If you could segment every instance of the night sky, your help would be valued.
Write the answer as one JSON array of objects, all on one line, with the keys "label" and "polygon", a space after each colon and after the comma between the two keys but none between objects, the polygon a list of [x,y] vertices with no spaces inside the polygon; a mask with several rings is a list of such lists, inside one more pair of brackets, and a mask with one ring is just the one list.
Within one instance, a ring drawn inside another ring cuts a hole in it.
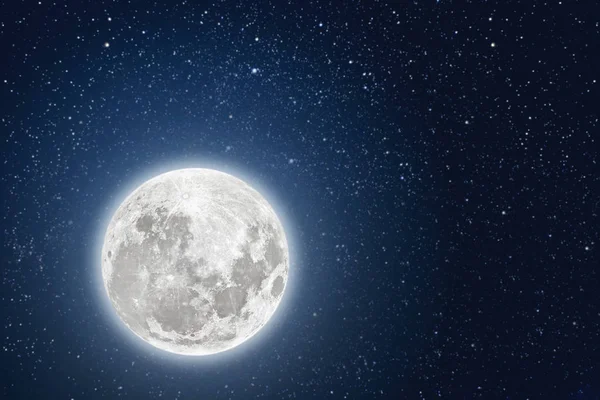
[{"label": "night sky", "polygon": [[[598,217],[600,210],[599,122],[600,102],[600,4],[596,1],[259,1],[55,1],[8,0],[0,3],[0,102],[2,217],[0,300],[0,398],[5,399],[413,399],[600,399],[600,269]],[[194,358],[173,355],[138,343],[123,330],[102,295],[98,246],[115,204],[138,183],[174,167],[210,166],[245,178],[273,199],[291,238],[293,278],[281,308],[265,330],[228,355]]]}]

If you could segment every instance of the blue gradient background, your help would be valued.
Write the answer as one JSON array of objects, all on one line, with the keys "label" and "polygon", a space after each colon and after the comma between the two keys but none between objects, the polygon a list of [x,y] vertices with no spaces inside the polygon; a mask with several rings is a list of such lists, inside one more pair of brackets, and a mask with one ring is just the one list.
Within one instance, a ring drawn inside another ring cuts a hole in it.
[{"label": "blue gradient background", "polygon": [[[57,3],[26,1],[0,3],[0,130],[2,134],[2,232],[0,304],[1,399],[93,399],[406,398],[596,398],[599,391],[598,299],[598,100],[598,4],[515,2],[273,2],[145,2],[69,1]],[[127,336],[107,307],[98,278],[98,239],[114,206],[138,183],[164,168],[212,165],[245,178],[273,201],[292,239],[294,280],[284,304],[267,330],[229,354],[194,361],[153,350]]]}]

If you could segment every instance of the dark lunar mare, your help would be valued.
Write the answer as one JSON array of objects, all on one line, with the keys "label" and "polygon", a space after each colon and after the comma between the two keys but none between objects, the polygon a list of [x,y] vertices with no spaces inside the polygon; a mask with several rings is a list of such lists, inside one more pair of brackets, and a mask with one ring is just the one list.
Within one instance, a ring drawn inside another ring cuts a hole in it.
[{"label": "dark lunar mare", "polygon": [[[156,209],[156,215],[144,214],[135,223],[136,230],[143,235],[142,243],[121,244],[117,250],[109,249],[106,256],[110,258],[113,266],[113,275],[107,286],[111,298],[118,306],[119,315],[130,328],[142,336],[147,335],[163,341],[172,341],[151,331],[146,319],[154,318],[165,331],[173,331],[181,335],[189,335],[200,330],[215,313],[221,319],[232,315],[247,319],[251,314],[241,315],[251,292],[258,291],[275,267],[285,261],[285,251],[279,244],[283,242],[278,229],[272,225],[250,226],[249,231],[249,241],[241,248],[242,255],[233,262],[232,279],[236,286],[226,287],[215,293],[212,309],[206,299],[198,299],[199,294],[192,286],[199,284],[212,291],[218,283],[225,284],[220,274],[201,279],[196,273],[197,269],[207,266],[204,259],[194,261],[183,255],[195,238],[190,229],[192,221],[190,217],[181,213],[170,214],[168,209],[161,207]],[[261,228],[267,237],[264,260],[253,262],[250,253],[250,247],[261,239]],[[284,277],[277,276],[269,292],[276,300],[281,296],[284,286]],[[182,339],[176,343],[188,345],[200,343],[201,337],[196,340]],[[225,340],[233,339],[235,335],[223,333],[212,339]],[[172,281],[165,280],[166,275],[172,275]]]}]

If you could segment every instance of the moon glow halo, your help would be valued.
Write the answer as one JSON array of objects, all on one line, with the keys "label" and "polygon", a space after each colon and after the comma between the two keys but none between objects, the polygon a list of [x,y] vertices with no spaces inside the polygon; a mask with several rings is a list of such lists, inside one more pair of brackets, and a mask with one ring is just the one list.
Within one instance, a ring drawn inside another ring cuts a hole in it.
[{"label": "moon glow halo", "polygon": [[121,321],[140,338],[158,348],[174,353],[188,355],[204,355],[218,353],[238,346],[264,327],[280,303],[288,280],[289,254],[286,237],[280,222],[271,206],[260,194],[244,182],[228,174],[210,169],[190,168],[168,172],[150,179],[131,193],[115,212],[106,231],[102,251],[102,274],[106,292]]}]

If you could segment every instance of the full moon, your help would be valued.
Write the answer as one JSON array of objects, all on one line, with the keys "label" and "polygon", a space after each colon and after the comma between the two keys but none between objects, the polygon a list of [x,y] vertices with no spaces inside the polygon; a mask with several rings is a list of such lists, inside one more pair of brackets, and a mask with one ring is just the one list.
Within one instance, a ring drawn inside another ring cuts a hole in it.
[{"label": "full moon", "polygon": [[152,178],[133,191],[118,208],[108,225],[102,249],[102,274],[106,291],[111,302],[123,323],[140,338],[158,348],[174,353],[189,355],[208,355],[232,349],[256,334],[270,319],[281,301],[288,278],[289,257],[288,246],[282,225],[269,203],[255,190],[238,178],[216,170],[195,168],[176,170]]}]

